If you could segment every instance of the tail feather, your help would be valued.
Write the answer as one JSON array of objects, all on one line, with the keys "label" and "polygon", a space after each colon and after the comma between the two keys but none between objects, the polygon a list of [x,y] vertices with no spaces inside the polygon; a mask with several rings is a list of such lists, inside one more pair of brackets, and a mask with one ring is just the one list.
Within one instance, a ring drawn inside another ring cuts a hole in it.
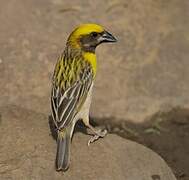
[{"label": "tail feather", "polygon": [[71,140],[70,133],[66,131],[64,132],[58,132],[57,145],[56,162],[56,170],[59,171],[64,171],[68,170],[69,166],[70,158],[70,148]]}]

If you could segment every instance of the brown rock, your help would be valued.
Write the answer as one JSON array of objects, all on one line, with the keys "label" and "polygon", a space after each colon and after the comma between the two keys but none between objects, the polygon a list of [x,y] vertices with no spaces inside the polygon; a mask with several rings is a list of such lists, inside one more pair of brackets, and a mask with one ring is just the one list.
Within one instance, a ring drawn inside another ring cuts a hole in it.
[{"label": "brown rock", "polygon": [[0,34],[1,50],[0,59],[2,59],[2,63],[0,63],[0,104],[14,104],[47,114],[49,109],[50,82],[56,60],[59,55],[64,48],[68,36],[75,26],[79,24],[93,21],[103,25],[116,36],[118,40],[117,44],[102,46],[97,49],[98,61],[98,72],[95,86],[92,112],[94,116],[102,117],[106,114],[108,116],[115,116],[119,119],[128,119],[137,122],[143,121],[155,113],[169,109],[176,106],[185,107],[189,107],[189,100],[188,96],[189,88],[189,73],[188,69],[189,65],[189,41],[188,0],[172,0],[168,1],[162,0],[155,1],[151,0],[133,0],[127,1],[123,0],[111,1],[105,1],[97,0],[92,2],[88,1],[50,0],[41,1],[33,0],[12,0],[10,1],[0,1]]},{"label": "brown rock", "polygon": [[65,174],[55,171],[54,166],[54,161],[56,148],[56,144],[50,134],[50,131],[48,125],[48,116],[15,106],[5,106],[0,108],[1,119],[0,124],[0,179],[5,180],[11,179],[16,180],[59,180],[63,179],[72,180],[90,180],[88,179],[100,180],[175,180],[175,178],[171,171],[162,158],[161,158],[151,150],[141,145],[119,137],[115,135],[109,135],[88,147],[87,142],[90,136],[80,133],[76,133],[73,139],[71,157],[71,165],[69,170]]}]

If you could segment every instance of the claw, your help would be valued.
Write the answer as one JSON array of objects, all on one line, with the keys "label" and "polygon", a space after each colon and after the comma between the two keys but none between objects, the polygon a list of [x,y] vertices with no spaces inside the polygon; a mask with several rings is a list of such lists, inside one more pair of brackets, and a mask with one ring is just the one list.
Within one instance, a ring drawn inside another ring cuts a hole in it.
[{"label": "claw", "polygon": [[94,136],[90,138],[88,142],[88,146],[92,143],[99,139],[99,138],[103,138],[107,133],[107,132],[106,128],[105,130],[101,130],[101,129],[97,131],[96,131]]},{"label": "claw", "polygon": [[89,147],[90,145],[90,144],[94,142],[100,138],[100,136],[96,135],[93,136],[93,137],[89,139],[88,144]]}]

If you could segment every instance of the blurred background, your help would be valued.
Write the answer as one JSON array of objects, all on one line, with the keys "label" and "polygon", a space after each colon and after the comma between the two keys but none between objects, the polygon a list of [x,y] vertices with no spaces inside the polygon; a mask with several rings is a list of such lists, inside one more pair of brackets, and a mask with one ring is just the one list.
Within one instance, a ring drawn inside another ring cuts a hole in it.
[{"label": "blurred background", "polygon": [[177,177],[183,180],[189,178],[189,160],[188,156],[189,150],[189,110],[189,18],[189,0],[118,0],[110,1],[106,0],[86,1],[77,0],[73,1],[63,0],[16,0],[6,1],[0,0],[0,75],[0,106],[4,106],[10,104],[48,115],[50,112],[50,105],[49,101],[51,85],[51,78],[57,58],[63,50],[68,36],[73,29],[80,24],[89,22],[101,24],[119,40],[117,44],[102,45],[97,49],[98,67],[98,72],[95,85],[91,110],[91,117],[99,124],[106,125],[111,133],[116,133],[123,137],[130,138],[146,145],[164,157],[164,158],[172,168]]}]

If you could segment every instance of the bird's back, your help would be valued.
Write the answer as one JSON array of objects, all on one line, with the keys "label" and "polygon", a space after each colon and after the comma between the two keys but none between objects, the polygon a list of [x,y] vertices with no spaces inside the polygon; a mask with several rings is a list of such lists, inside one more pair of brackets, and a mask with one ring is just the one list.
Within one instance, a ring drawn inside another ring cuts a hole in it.
[{"label": "bird's back", "polygon": [[53,118],[56,125],[58,129],[63,128],[70,124],[76,114],[78,113],[86,99],[89,90],[93,80],[94,76],[94,72],[91,63],[87,60],[85,58],[81,51],[70,49],[68,46],[60,57],[57,62],[54,73],[53,78],[53,82],[51,102],[53,111]]}]

